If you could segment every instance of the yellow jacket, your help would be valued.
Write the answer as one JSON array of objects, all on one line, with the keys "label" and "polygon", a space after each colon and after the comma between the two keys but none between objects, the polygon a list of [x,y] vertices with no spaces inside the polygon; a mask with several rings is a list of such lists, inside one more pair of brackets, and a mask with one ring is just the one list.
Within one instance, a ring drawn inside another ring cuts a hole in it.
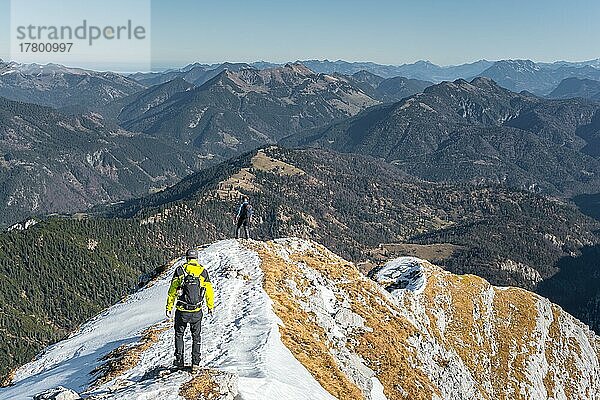
[{"label": "yellow jacket", "polygon": [[177,310],[184,312],[196,312],[202,310],[201,306],[195,309],[189,310],[185,308],[181,305],[175,304],[179,294],[178,291],[182,285],[185,275],[192,275],[199,278],[200,284],[205,290],[205,299],[207,306],[211,311],[214,307],[214,291],[207,271],[195,258],[187,261],[184,265],[177,268],[172,279],[168,294],[166,308],[169,312],[176,305]]}]

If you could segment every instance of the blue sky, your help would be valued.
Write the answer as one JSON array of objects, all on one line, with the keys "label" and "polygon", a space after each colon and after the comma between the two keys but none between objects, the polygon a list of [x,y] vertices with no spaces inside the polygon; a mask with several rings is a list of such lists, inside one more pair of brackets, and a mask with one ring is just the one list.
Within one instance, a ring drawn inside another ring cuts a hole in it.
[{"label": "blue sky", "polygon": [[[154,66],[176,66],[194,62],[246,61],[265,60],[279,62],[300,59],[344,59],[352,61],[371,61],[389,64],[400,64],[425,59],[441,65],[455,64],[482,59],[528,58],[538,61],[573,60],[600,58],[600,0],[573,1],[539,0],[522,1],[446,0],[382,1],[330,0],[277,1],[259,0],[234,1],[230,0],[152,0],[152,60]],[[8,37],[9,0],[0,0],[2,37]],[[1,40],[0,57],[7,58],[6,40]]]}]

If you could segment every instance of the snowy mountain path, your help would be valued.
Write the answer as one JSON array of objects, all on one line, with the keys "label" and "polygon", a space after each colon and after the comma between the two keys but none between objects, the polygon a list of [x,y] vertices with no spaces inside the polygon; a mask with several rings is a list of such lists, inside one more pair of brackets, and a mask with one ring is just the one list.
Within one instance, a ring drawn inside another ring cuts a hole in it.
[{"label": "snowy mountain path", "polygon": [[[81,397],[92,400],[134,399],[139,400],[316,400],[351,399],[380,400],[405,398],[470,400],[491,398],[585,400],[600,397],[599,338],[589,328],[543,297],[515,287],[496,287],[475,275],[455,275],[424,260],[401,256],[375,268],[369,279],[350,263],[316,243],[297,238],[283,238],[268,242],[225,240],[200,248],[199,261],[208,269],[215,291],[215,310],[203,320],[202,349],[203,370],[198,375],[172,369],[174,346],[173,322],[164,318],[167,291],[175,268],[185,262],[182,258],[171,263],[167,271],[143,288],[95,317],[66,339],[48,348],[35,360],[16,370],[11,387],[0,389],[0,400],[29,399],[45,391],[41,400]],[[190,363],[191,337],[188,331],[186,361]]]},{"label": "snowy mountain path", "polygon": [[[192,377],[188,372],[180,371],[167,373],[173,359],[173,343],[174,331],[170,322],[165,321],[164,312],[167,292],[173,272],[184,260],[180,259],[153,284],[130,296],[123,302],[111,307],[84,325],[67,339],[51,347],[36,360],[19,369],[16,373],[13,386],[0,390],[0,399],[30,399],[37,393],[59,386],[70,388],[91,399],[135,399],[160,400],[181,399],[178,388]],[[227,240],[212,245],[200,251],[199,260],[208,270],[215,289],[215,308],[213,316],[205,315],[202,325],[202,351],[205,368],[234,372],[239,376],[239,394],[243,400],[274,398],[297,399],[333,399],[281,342],[278,325],[280,321],[272,311],[270,299],[262,287],[263,274],[257,254],[243,247],[236,240]],[[92,372],[105,362],[101,359],[123,344],[136,344],[148,327],[168,329],[159,334],[157,341],[139,355],[139,362],[116,378],[96,387],[90,385],[93,380]],[[188,330],[186,337],[186,362],[190,364],[191,336]]]}]

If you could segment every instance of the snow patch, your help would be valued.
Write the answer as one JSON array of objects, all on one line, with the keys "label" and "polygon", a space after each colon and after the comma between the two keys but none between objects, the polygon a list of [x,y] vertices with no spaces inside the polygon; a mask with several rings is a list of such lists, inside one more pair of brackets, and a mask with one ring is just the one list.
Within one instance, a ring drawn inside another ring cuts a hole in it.
[{"label": "snow patch", "polygon": [[18,223],[13,225],[8,228],[7,227],[7,231],[16,231],[14,230],[21,231],[26,230],[35,225],[39,222],[38,221],[34,219],[30,219],[22,223]]},{"label": "snow patch", "polygon": [[91,251],[95,250],[99,243],[97,240],[93,239],[89,238],[91,239],[88,239],[87,249]]},{"label": "snow patch", "polygon": [[380,381],[375,377],[371,378],[372,385],[371,394],[371,400],[388,400],[384,393],[384,388]]},{"label": "snow patch", "polygon": [[208,108],[209,107],[205,107],[198,111],[191,117],[190,122],[188,126],[191,130],[192,129],[196,128],[199,124],[204,114]]},{"label": "snow patch", "polygon": [[417,294],[421,293],[425,290],[426,281],[422,264],[424,261],[414,257],[399,257],[387,263],[373,274],[373,279],[391,292],[402,289],[409,290]]}]

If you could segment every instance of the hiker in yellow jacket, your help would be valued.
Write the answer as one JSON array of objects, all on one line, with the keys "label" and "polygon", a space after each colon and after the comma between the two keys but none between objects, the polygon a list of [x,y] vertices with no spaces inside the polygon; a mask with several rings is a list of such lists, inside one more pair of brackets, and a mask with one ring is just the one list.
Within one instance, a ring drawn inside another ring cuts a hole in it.
[{"label": "hiker in yellow jacket", "polygon": [[191,249],[186,252],[186,263],[176,269],[168,293],[166,308],[166,316],[171,320],[174,306],[176,308],[175,315],[175,357],[174,366],[180,368],[184,366],[184,344],[183,337],[189,323],[193,339],[192,354],[192,370],[200,369],[201,343],[201,323],[203,315],[202,308],[205,299],[209,314],[211,314],[214,307],[214,291],[207,270],[197,261],[198,253],[196,249]]}]

